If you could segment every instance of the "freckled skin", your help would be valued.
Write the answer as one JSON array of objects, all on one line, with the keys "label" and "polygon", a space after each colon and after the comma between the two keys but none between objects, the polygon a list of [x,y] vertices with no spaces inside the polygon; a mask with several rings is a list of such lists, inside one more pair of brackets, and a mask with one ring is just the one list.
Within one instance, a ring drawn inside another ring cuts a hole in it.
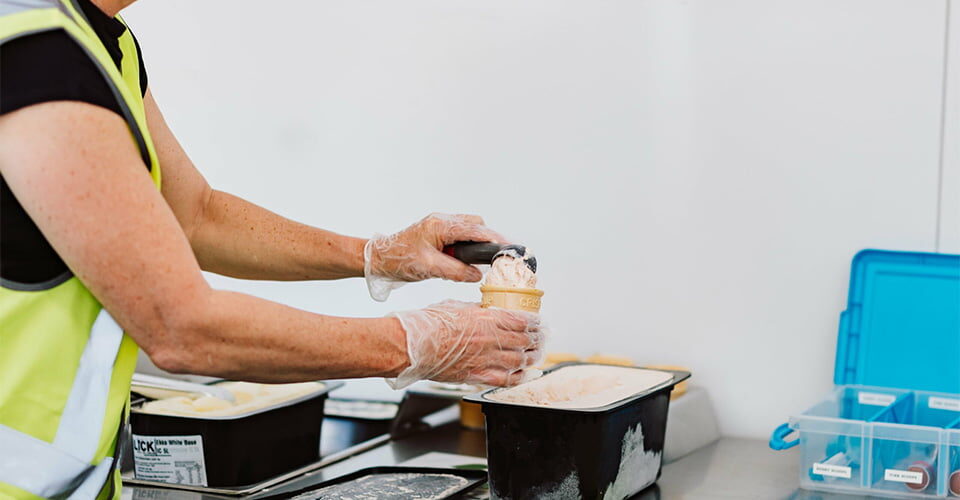
[{"label": "freckled skin", "polygon": [[[23,206],[67,265],[159,367],[167,370],[259,382],[293,382],[345,377],[395,376],[408,367],[407,334],[396,318],[341,318],[308,312],[239,293],[211,289],[200,269],[240,278],[279,280],[321,280],[363,276],[365,239],[346,236],[293,222],[232,195],[211,189],[168,128],[149,89],[145,98],[147,122],[162,168],[162,192],[156,191],[122,117],[103,108],[76,101],[45,102],[0,116],[0,171]],[[430,239],[448,230],[449,223],[434,219],[419,236]],[[481,355],[500,357],[499,347],[490,344]],[[435,248],[433,258],[447,258]],[[427,272],[422,278],[441,276]]]},{"label": "freckled skin", "polygon": [[[240,198],[211,188],[172,134],[149,89],[144,98],[147,125],[162,169],[162,192],[154,187],[124,121],[112,111],[81,102],[65,101],[40,103],[0,116],[0,171],[20,202],[67,265],[160,368],[167,370],[259,382],[293,382],[333,378],[378,376],[395,377],[409,366],[406,333],[396,318],[343,318],[311,313],[239,293],[211,289],[200,272],[204,270],[238,278],[273,280],[327,280],[364,276],[366,239],[346,236],[294,222]],[[406,281],[440,277],[462,281],[479,281],[479,271],[440,253],[450,237],[489,235],[478,216],[457,216],[458,222],[432,215],[391,240],[404,244],[377,246],[375,272]],[[135,0],[92,0],[103,12],[112,17]],[[480,356],[497,359],[503,355],[499,345],[470,345]],[[415,253],[407,251],[411,241],[420,243]],[[465,330],[468,326],[455,324],[449,328]],[[391,264],[404,261],[403,270]],[[415,276],[402,271],[415,268]]]},{"label": "freckled skin", "polygon": [[339,318],[306,312],[243,294],[210,289],[199,270],[203,269],[238,277],[270,279],[331,279],[362,275],[364,239],[347,237],[289,221],[235,197],[210,189],[164,124],[150,93],[146,98],[148,124],[156,144],[165,179],[162,195],[154,188],[122,119],[106,109],[79,102],[51,102],[31,106],[0,116],[0,170],[25,208],[69,267],[158,365],[169,370],[265,382],[290,382],[349,376],[393,376],[407,365],[404,331],[393,318]]}]

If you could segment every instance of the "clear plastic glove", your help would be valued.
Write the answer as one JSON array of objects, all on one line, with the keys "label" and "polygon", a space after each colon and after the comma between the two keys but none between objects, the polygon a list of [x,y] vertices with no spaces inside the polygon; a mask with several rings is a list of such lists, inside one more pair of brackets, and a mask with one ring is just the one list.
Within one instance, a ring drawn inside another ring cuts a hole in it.
[{"label": "clear plastic glove", "polygon": [[443,253],[444,246],[463,241],[486,242],[505,242],[502,236],[486,227],[481,217],[473,215],[432,214],[402,231],[388,236],[375,235],[366,244],[364,250],[364,273],[371,297],[378,301],[385,301],[392,290],[406,283],[433,278],[441,278],[454,281],[477,282],[483,277],[480,270]]},{"label": "clear plastic glove", "polygon": [[482,308],[477,304],[450,300],[423,309],[390,314],[398,319],[406,333],[407,350],[410,364],[396,379],[387,379],[388,384],[395,389],[401,389],[416,381],[426,379],[445,382],[483,384],[497,386],[515,385],[526,379],[525,369],[539,363],[542,357],[544,335],[540,325],[540,318],[537,314],[493,308]]}]

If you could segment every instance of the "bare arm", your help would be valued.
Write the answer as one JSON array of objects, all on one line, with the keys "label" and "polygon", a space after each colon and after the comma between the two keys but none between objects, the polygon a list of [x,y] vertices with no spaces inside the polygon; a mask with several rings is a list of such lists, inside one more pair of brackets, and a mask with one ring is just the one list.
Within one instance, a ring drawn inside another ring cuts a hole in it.
[{"label": "bare arm", "polygon": [[167,125],[150,91],[144,98],[149,128],[163,169],[164,180],[162,192],[187,236],[202,269],[230,276],[249,279],[296,280],[332,279],[363,276],[363,247],[366,240],[341,235],[295,222],[235,196],[211,188],[187,155]]},{"label": "bare arm", "polygon": [[[0,170],[18,199],[72,271],[83,282],[158,365],[166,370],[267,382],[285,382],[359,376],[395,376],[408,365],[404,333],[397,319],[350,319],[314,314],[238,293],[213,290],[206,283],[180,222],[189,215],[182,210],[175,214],[155,188],[121,118],[108,110],[80,102],[51,102],[27,107],[0,117]],[[222,269],[246,269],[245,260],[216,255],[215,249],[207,248],[200,252]],[[182,167],[166,171],[175,187],[164,196],[194,196],[176,188],[178,175],[187,175]],[[243,247],[245,253],[256,254],[255,237],[249,243],[235,242],[231,248]],[[290,276],[306,272],[291,264],[279,274]],[[280,226],[293,225],[273,215]],[[243,205],[228,203],[227,211]],[[320,233],[310,241],[325,241]],[[285,238],[280,230],[275,238]]]}]

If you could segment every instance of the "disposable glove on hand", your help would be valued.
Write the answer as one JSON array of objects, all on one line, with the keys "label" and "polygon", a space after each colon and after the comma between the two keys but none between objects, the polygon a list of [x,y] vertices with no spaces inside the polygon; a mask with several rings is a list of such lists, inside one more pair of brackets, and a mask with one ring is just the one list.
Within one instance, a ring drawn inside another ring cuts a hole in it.
[{"label": "disposable glove on hand", "polygon": [[402,231],[388,236],[376,235],[367,242],[364,249],[364,273],[371,296],[378,301],[385,301],[391,291],[407,282],[419,281],[431,278],[441,278],[454,281],[479,282],[483,274],[475,267],[464,263],[442,252],[444,246],[462,241],[487,242],[504,242],[504,237],[484,226],[483,218],[473,215],[432,214]]},{"label": "disposable glove on hand", "polygon": [[538,314],[493,308],[481,308],[478,304],[455,301],[446,301],[423,309],[390,314],[398,319],[406,333],[407,350],[410,364],[396,379],[387,379],[388,384],[395,389],[401,389],[416,381],[424,379],[445,382],[468,383],[504,386],[516,385],[525,379],[524,369],[541,362],[544,337]]}]

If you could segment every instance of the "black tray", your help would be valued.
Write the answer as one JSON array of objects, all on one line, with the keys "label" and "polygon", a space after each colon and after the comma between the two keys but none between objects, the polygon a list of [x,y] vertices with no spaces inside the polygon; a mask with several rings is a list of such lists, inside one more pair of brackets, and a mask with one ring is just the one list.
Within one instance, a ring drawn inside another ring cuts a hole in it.
[{"label": "black tray", "polygon": [[265,497],[265,499],[286,499],[327,487],[351,481],[362,477],[380,474],[407,473],[442,474],[458,476],[468,480],[467,484],[445,498],[463,498],[467,492],[482,484],[487,478],[487,474],[484,470],[396,466],[381,466],[362,469],[354,472],[298,490]]}]

